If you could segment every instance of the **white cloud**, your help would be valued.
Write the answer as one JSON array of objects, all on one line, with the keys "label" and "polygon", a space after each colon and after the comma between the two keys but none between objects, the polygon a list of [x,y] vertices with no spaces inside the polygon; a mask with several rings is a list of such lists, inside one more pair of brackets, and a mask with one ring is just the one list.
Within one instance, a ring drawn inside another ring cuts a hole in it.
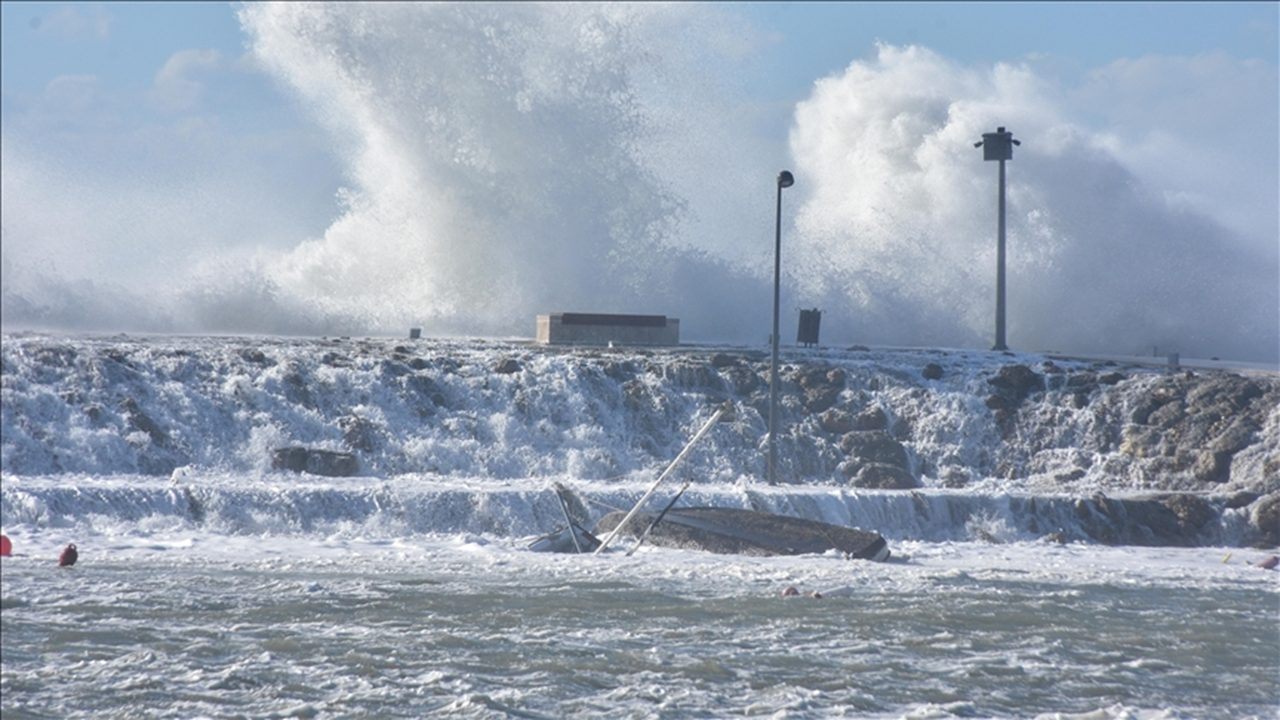
[{"label": "white cloud", "polygon": [[38,33],[57,37],[64,40],[71,41],[89,37],[99,40],[109,39],[112,17],[101,6],[94,6],[92,14],[83,13],[81,8],[73,6],[65,6],[45,18],[34,18],[32,24]]},{"label": "white cloud", "polygon": [[194,109],[199,105],[206,91],[206,84],[200,76],[225,68],[221,53],[213,49],[179,51],[171,56],[156,76],[150,98],[159,107],[165,110],[176,112]]}]

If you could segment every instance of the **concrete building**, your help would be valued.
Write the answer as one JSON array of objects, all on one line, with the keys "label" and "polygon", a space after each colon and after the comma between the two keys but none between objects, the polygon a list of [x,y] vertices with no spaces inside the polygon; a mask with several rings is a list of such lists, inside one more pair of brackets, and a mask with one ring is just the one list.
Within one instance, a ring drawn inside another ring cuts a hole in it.
[{"label": "concrete building", "polygon": [[537,316],[537,342],[544,344],[651,345],[679,345],[679,319],[658,315],[642,315],[575,313],[554,313]]}]

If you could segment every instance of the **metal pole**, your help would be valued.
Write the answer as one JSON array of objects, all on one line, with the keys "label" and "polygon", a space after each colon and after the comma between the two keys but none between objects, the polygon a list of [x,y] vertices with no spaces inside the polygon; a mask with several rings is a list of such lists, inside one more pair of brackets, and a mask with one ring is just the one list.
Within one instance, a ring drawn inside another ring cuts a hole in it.
[{"label": "metal pole", "polygon": [[772,345],[771,354],[770,397],[768,437],[768,454],[766,474],[768,484],[774,485],[776,473],[776,430],[778,383],[780,262],[781,201],[783,184],[779,181],[777,189],[777,207],[776,218],[773,308],[771,341]]},{"label": "metal pole", "polygon": [[666,469],[623,519],[603,541],[593,554],[601,554],[614,539],[639,511],[657,489],[658,487],[686,456],[697,442],[714,426],[727,411],[733,407],[731,401],[726,401],[713,415],[709,421],[705,424]]},{"label": "metal pole", "polygon": [[1005,159],[1000,159],[999,164],[998,213],[998,232],[996,316],[995,343],[993,350],[1003,351],[1007,350],[1005,330],[1006,320],[1005,308],[1006,304],[1006,257],[1005,186]]}]

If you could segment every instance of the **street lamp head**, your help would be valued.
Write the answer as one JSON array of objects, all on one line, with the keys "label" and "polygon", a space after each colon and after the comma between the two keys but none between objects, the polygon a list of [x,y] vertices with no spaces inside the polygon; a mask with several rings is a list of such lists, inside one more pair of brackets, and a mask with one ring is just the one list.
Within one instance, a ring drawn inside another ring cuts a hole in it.
[{"label": "street lamp head", "polygon": [[777,177],[777,184],[779,188],[786,188],[792,186],[794,183],[794,176],[788,171],[783,170]]},{"label": "street lamp head", "polygon": [[983,140],[974,144],[975,148],[984,148],[984,161],[1003,161],[1012,159],[1014,146],[1020,146],[1020,142],[1012,138],[1012,133],[1006,130],[1005,126],[1000,126],[995,133],[983,133]]}]

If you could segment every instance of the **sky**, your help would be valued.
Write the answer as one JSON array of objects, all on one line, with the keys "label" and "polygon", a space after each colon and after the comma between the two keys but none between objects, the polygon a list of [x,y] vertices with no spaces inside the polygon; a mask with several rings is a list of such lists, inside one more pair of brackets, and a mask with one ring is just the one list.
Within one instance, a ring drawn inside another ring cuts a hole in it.
[{"label": "sky", "polygon": [[737,3],[658,5],[269,6],[210,3],[4,3],[0,5],[4,329],[311,334],[401,333],[412,324],[440,334],[531,335],[535,313],[566,311],[656,312],[680,317],[686,339],[756,343],[768,336],[776,172],[789,167],[798,179],[785,196],[784,308],[821,307],[827,342],[978,347],[990,343],[994,266],[994,173],[971,143],[1003,124],[1023,142],[1010,166],[1010,345],[1016,349],[1145,354],[1165,351],[1275,363],[1280,352],[1280,243],[1277,239],[1277,3]]}]

